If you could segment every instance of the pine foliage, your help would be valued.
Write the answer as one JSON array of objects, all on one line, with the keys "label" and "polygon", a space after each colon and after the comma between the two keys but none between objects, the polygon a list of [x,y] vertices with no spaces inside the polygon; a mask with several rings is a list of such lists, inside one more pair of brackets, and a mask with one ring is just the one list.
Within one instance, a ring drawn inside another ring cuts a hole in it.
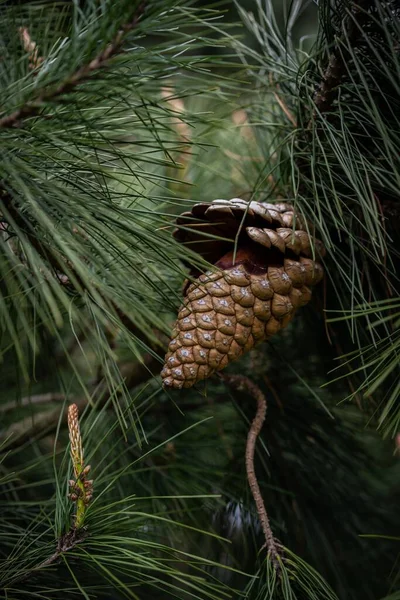
[{"label": "pine foliage", "polygon": [[[259,17],[241,11],[248,25],[256,33],[261,49],[256,53],[240,48],[259,85],[261,94],[259,107],[254,108],[254,120],[264,122],[269,135],[266,150],[270,157],[269,170],[260,177],[259,189],[272,194],[280,193],[294,200],[295,205],[315,226],[327,249],[326,268],[327,273],[326,308],[329,322],[343,320],[348,336],[343,328],[329,327],[329,333],[340,354],[345,352],[344,363],[353,374],[351,399],[365,395],[378,416],[380,429],[393,437],[399,429],[397,320],[395,309],[398,299],[398,212],[399,190],[398,136],[399,7],[397,2],[366,1],[355,2],[321,3],[319,36],[310,55],[293,45],[293,31],[301,14],[302,2],[294,2],[287,18],[285,36],[281,35],[270,5],[264,10],[261,2],[257,2]],[[273,111],[265,112],[265,95],[277,99]],[[263,85],[265,69],[270,73],[271,88]],[[381,397],[375,401],[371,397],[378,388]],[[351,348],[356,342],[359,352]]]},{"label": "pine foliage", "polygon": [[[395,600],[398,596],[395,529],[398,468],[392,442],[399,430],[399,309],[398,270],[400,9],[396,0],[323,1],[318,8],[319,29],[316,39],[299,38],[304,16],[318,9],[300,0],[285,4],[277,16],[270,0],[237,5],[237,11],[253,39],[245,44],[225,18],[226,3],[168,0],[35,2],[1,3],[0,36],[0,243],[2,388],[0,392],[0,586],[7,600],[73,598],[305,600]],[[171,234],[174,217],[197,202],[240,196],[246,200],[288,201],[312,223],[327,249],[325,282],[313,302],[283,332],[227,370],[248,375],[267,400],[267,419],[257,443],[255,469],[279,552],[279,569],[263,546],[265,541],[247,479],[244,457],[247,433],[256,409],[254,398],[215,377],[191,390],[165,392],[158,377],[187,270],[181,259],[203,269],[206,261],[178,244]],[[67,412],[72,403],[77,406],[82,447],[68,441]],[[77,507],[80,489],[94,497]]]}]

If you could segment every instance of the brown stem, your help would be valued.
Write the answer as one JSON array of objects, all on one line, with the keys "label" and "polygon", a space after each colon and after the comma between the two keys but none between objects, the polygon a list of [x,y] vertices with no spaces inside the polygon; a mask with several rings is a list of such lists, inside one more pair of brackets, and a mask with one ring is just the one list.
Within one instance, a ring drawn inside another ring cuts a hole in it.
[{"label": "brown stem", "polygon": [[137,8],[131,21],[123,26],[118,32],[112,41],[92,60],[88,64],[84,65],[58,85],[42,92],[36,99],[29,101],[9,115],[4,116],[0,120],[0,128],[8,128],[18,126],[22,119],[34,116],[39,113],[46,101],[52,100],[52,101],[66,93],[72,91],[75,87],[91,77],[94,72],[106,66],[110,59],[120,52],[126,35],[135,28],[146,7],[146,2],[142,1]]},{"label": "brown stem", "polygon": [[9,588],[20,582],[24,581],[35,574],[42,569],[53,564],[58,561],[62,554],[71,550],[79,543],[83,541],[87,536],[86,529],[75,529],[73,528],[58,539],[57,547],[54,553],[37,566],[32,568],[29,572],[11,581],[7,586]]},{"label": "brown stem", "polygon": [[274,568],[279,572],[281,568],[281,556],[279,551],[279,547],[273,535],[267,511],[262,496],[255,471],[254,460],[256,441],[264,423],[267,409],[267,404],[265,396],[258,386],[245,376],[239,375],[230,375],[220,374],[221,378],[231,387],[236,390],[246,392],[254,398],[257,402],[257,409],[256,414],[251,424],[247,439],[245,458],[247,476],[249,484],[255,503],[261,526],[264,534],[266,547],[272,561]]}]

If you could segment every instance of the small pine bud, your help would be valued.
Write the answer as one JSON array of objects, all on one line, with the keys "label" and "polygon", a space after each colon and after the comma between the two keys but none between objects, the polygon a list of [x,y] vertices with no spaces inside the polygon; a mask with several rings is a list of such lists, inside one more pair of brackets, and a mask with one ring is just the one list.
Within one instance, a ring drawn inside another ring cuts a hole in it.
[{"label": "small pine bud", "polygon": [[75,475],[78,479],[83,463],[83,453],[81,436],[79,424],[79,416],[77,404],[71,404],[68,409],[68,423],[70,443],[70,451]]},{"label": "small pine bud", "polygon": [[71,490],[69,497],[71,501],[76,502],[76,509],[74,517],[74,528],[78,530],[84,526],[85,513],[86,507],[92,499],[93,480],[87,480],[86,477],[89,473],[91,469],[90,465],[84,466],[82,439],[80,431],[79,422],[78,408],[76,404],[72,404],[68,410],[68,421],[70,444],[70,452],[74,472],[75,480],[70,479],[69,483]]}]

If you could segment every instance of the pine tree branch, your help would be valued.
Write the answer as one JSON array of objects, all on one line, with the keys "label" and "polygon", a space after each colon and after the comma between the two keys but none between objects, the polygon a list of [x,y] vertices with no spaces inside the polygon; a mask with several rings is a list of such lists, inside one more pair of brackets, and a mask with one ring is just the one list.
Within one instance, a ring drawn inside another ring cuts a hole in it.
[{"label": "pine tree branch", "polygon": [[58,540],[56,549],[52,555],[51,555],[37,566],[32,568],[29,572],[13,580],[7,584],[7,590],[15,586],[15,584],[20,583],[37,574],[41,570],[57,562],[63,554],[73,549],[78,544],[82,542],[87,536],[87,532],[85,528],[79,529],[71,528],[68,532],[61,536]]},{"label": "pine tree branch", "polygon": [[76,545],[84,540],[87,536],[86,529],[79,529],[73,528],[65,534],[60,537],[57,544],[57,548],[55,552],[47,559],[40,564],[36,569],[37,570],[41,569],[57,561],[63,553],[67,552],[73,549]]},{"label": "pine tree branch", "polygon": [[121,52],[124,39],[128,33],[135,29],[147,5],[147,1],[142,1],[137,8],[131,21],[122,26],[114,38],[95,58],[85,65],[81,67],[73,74],[56,86],[44,91],[35,99],[29,101],[9,115],[0,118],[0,128],[6,128],[19,127],[23,119],[37,115],[48,100],[53,101],[65,94],[70,92],[80,84],[87,80],[97,71],[107,66],[110,59]]},{"label": "pine tree branch", "polygon": [[367,17],[367,10],[369,6],[374,5],[374,0],[357,0],[357,3],[351,3],[352,7],[343,20],[343,33],[341,38],[337,41],[333,50],[329,57],[328,64],[324,72],[322,81],[314,97],[314,104],[320,113],[329,112],[332,108],[333,103],[337,97],[339,86],[346,71],[346,61],[340,49],[340,45],[345,42],[352,47],[356,46],[357,41],[362,33],[362,26]]},{"label": "pine tree branch", "polygon": [[246,392],[254,398],[257,402],[257,409],[256,414],[251,424],[247,439],[245,458],[247,476],[249,484],[255,503],[260,522],[265,538],[265,544],[275,570],[279,572],[281,568],[281,556],[278,545],[274,537],[255,471],[254,460],[256,442],[265,420],[267,408],[267,404],[265,396],[258,386],[245,376],[239,375],[230,375],[220,374],[223,381],[233,389],[240,391]]}]

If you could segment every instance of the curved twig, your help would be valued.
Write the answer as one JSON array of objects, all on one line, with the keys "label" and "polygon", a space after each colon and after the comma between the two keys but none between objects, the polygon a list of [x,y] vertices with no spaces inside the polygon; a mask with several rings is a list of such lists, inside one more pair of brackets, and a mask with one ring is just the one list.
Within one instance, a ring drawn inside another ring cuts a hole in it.
[{"label": "curved twig", "polygon": [[249,484],[256,506],[259,519],[265,538],[265,544],[275,570],[279,572],[281,568],[281,557],[278,545],[273,535],[267,511],[262,496],[255,471],[254,460],[256,441],[264,423],[267,409],[267,404],[265,396],[258,386],[245,376],[239,375],[229,375],[221,374],[221,378],[231,387],[236,390],[246,392],[254,398],[257,402],[257,412],[252,422],[248,433],[245,456],[247,477]]}]

